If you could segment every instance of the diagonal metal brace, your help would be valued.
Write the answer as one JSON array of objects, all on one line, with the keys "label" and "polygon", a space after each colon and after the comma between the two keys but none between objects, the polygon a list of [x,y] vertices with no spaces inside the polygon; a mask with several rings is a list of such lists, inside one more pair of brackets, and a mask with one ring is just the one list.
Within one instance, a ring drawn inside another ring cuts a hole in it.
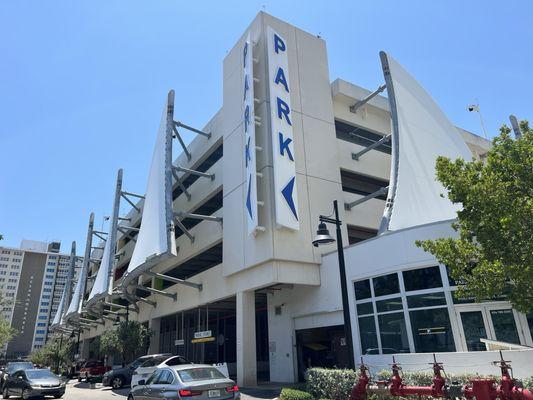
[{"label": "diagonal metal brace", "polygon": [[176,171],[187,173],[198,176],[203,177],[210,178],[208,179],[214,180],[215,178],[215,174],[211,174],[191,169],[180,166],[173,166],[172,168],[178,170]]},{"label": "diagonal metal brace", "polygon": [[201,130],[197,129],[182,123],[179,121],[174,121],[175,126],[176,128],[181,127],[188,130],[206,137],[209,139],[212,136],[210,132],[205,132]]},{"label": "diagonal metal brace", "polygon": [[130,230],[123,229],[123,228],[119,226],[117,229],[119,231],[136,243],[137,241],[135,237],[133,236],[132,235]]},{"label": "diagonal metal brace", "polygon": [[174,214],[175,220],[175,222],[185,235],[189,238],[192,243],[194,243],[195,238],[184,225],[180,219],[175,215]]},{"label": "diagonal metal brace", "polygon": [[388,186],[379,189],[375,192],[365,196],[350,203],[345,203],[345,210],[350,210],[354,207],[367,201],[379,196],[387,193],[389,188]]},{"label": "diagonal metal brace", "polygon": [[175,125],[172,128],[172,129],[174,133],[174,137],[178,139],[183,150],[186,155],[188,160],[190,161],[192,157],[190,151],[188,150]]},{"label": "diagonal metal brace", "polygon": [[186,195],[188,200],[192,199],[191,198],[191,194],[188,191],[186,187],[184,185],[180,177],[178,176],[177,171],[174,166],[172,169],[172,174],[176,180],[182,191]]},{"label": "diagonal metal brace", "polygon": [[139,290],[143,290],[151,293],[160,295],[165,296],[171,298],[175,301],[177,300],[177,294],[175,293],[170,293],[149,287],[147,287],[140,285],[131,285]]},{"label": "diagonal metal brace", "polygon": [[386,84],[384,84],[380,86],[375,91],[371,93],[366,97],[358,101],[351,106],[349,108],[350,112],[354,113],[362,106],[367,103],[376,96],[380,93],[384,91],[387,87]]},{"label": "diagonal metal brace", "polygon": [[174,213],[174,215],[179,218],[187,218],[204,220],[216,222],[222,222],[223,218],[221,217],[217,217],[206,215],[197,214],[185,212],[178,212]]},{"label": "diagonal metal brace", "polygon": [[171,282],[175,283],[180,284],[198,289],[200,292],[203,288],[203,286],[204,285],[191,282],[177,278],[159,273],[157,273],[149,271],[145,273],[146,275],[162,279]]},{"label": "diagonal metal brace", "polygon": [[389,135],[384,136],[379,140],[366,147],[360,151],[356,153],[352,153],[352,159],[358,161],[360,157],[371,150],[372,150],[387,142],[391,139],[391,134],[387,134]]}]

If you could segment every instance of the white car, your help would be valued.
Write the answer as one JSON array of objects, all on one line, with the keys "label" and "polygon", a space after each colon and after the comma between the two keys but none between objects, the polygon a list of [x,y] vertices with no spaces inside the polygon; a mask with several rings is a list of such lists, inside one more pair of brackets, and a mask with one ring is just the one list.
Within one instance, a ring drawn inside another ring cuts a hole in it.
[{"label": "white car", "polygon": [[157,368],[170,366],[174,366],[188,364],[194,364],[182,356],[170,356],[160,356],[154,357],[146,361],[137,368],[132,376],[131,381],[131,388],[137,385],[140,380],[147,380]]}]

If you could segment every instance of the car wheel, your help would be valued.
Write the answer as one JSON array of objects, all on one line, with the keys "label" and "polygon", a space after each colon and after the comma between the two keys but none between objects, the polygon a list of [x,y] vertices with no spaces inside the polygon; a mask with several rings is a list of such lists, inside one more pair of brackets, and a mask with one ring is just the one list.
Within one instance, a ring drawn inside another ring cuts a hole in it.
[{"label": "car wheel", "polygon": [[81,382],[82,380],[81,376],[78,376],[77,380],[79,381],[77,382]]},{"label": "car wheel", "polygon": [[7,387],[4,387],[2,394],[4,400],[5,399],[9,399],[9,396]]},{"label": "car wheel", "polygon": [[118,376],[113,378],[111,383],[113,389],[119,389],[124,385],[124,381],[122,377],[120,376]]},{"label": "car wheel", "polygon": [[29,399],[29,393],[27,389],[23,389],[21,398],[25,400]]},{"label": "car wheel", "polygon": [[129,394],[128,396],[128,400],[134,400],[134,398],[132,394]]}]

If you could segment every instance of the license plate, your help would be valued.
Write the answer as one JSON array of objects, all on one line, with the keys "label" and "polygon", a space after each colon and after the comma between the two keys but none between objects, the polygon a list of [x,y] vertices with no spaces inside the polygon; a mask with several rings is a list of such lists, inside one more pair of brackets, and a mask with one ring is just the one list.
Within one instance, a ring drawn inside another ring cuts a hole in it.
[{"label": "license plate", "polygon": [[209,390],[208,393],[208,397],[220,397],[221,394],[220,390]]}]

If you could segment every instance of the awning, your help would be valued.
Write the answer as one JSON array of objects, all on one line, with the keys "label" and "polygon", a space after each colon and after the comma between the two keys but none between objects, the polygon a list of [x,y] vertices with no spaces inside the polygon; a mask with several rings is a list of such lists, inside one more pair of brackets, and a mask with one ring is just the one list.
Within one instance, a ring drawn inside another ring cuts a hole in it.
[{"label": "awning", "polygon": [[164,109],[156,141],[149,173],[144,203],[142,219],[134,250],[127,270],[123,278],[121,289],[125,290],[128,286],[137,284],[138,279],[142,274],[163,261],[176,256],[177,254],[174,232],[174,219],[172,207],[172,148],[173,106],[174,92],[171,90]]},{"label": "awning", "polygon": [[470,161],[472,155],[459,132],[420,84],[399,64],[385,53],[380,53],[387,88],[392,120],[392,151],[390,183],[384,216],[379,231],[396,230],[455,218],[460,206],[450,202],[441,183],[436,180],[435,164],[438,156],[444,156],[453,159],[462,158]]}]

